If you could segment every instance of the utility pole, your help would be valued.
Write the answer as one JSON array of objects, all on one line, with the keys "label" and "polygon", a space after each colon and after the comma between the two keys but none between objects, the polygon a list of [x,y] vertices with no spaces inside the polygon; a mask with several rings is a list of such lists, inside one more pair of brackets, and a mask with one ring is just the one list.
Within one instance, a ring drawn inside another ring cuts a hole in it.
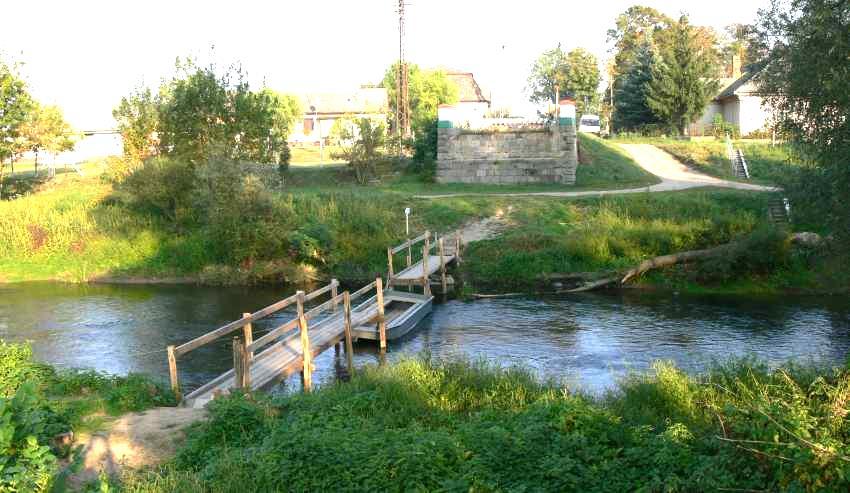
[{"label": "utility pole", "polygon": [[398,137],[399,145],[398,151],[400,158],[402,155],[402,140],[410,137],[410,118],[409,95],[409,86],[408,79],[409,73],[404,51],[405,23],[405,5],[404,0],[399,0],[398,5],[399,25],[398,23],[399,37],[399,58],[397,80],[396,103],[396,136]]}]

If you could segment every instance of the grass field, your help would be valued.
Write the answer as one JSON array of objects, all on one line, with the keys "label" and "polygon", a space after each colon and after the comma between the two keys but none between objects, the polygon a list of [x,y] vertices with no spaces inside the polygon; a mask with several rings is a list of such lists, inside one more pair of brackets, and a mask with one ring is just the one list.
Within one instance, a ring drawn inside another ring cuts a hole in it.
[{"label": "grass field", "polygon": [[291,165],[308,165],[323,164],[344,163],[340,159],[333,157],[341,152],[341,148],[337,146],[324,146],[323,150],[319,145],[309,145],[307,146],[294,146],[290,148],[291,153],[290,160]]},{"label": "grass field", "polygon": [[571,392],[555,382],[542,382],[522,367],[503,369],[486,363],[419,359],[360,371],[350,382],[326,386],[314,392],[271,399],[261,396],[233,397],[212,402],[209,420],[190,431],[188,441],[177,457],[163,468],[127,476],[121,485],[126,492],[279,491],[613,491],[846,491],[850,486],[845,458],[850,446],[850,423],[844,416],[850,373],[845,369],[782,367],[772,371],[752,360],[719,365],[701,377],[690,377],[668,363],[656,363],[650,373],[633,375],[606,397],[590,397]]},{"label": "grass field", "polygon": [[[258,252],[257,262],[236,265],[222,256],[205,224],[173,224],[153,212],[135,207],[98,176],[103,163],[89,164],[83,176],[65,174],[36,193],[15,200],[0,202],[0,280],[10,282],[33,280],[83,281],[100,278],[140,278],[191,280],[213,283],[286,282],[299,283],[311,278],[332,275],[344,280],[361,280],[385,269],[385,247],[403,239],[403,209],[412,207],[411,230],[449,231],[468,221],[493,215],[494,211],[512,206],[511,227],[499,237],[470,247],[463,276],[477,284],[531,287],[549,273],[618,269],[652,256],[719,244],[747,234],[764,225],[765,195],[736,192],[702,191],[589,199],[528,198],[499,196],[498,192],[604,189],[642,186],[657,182],[609,142],[589,136],[581,136],[582,161],[576,186],[547,185],[509,186],[424,183],[416,176],[403,173],[378,185],[362,186],[356,184],[346,165],[292,166],[281,182],[272,180],[273,209],[271,230],[281,240],[274,251]],[[419,194],[466,194],[442,199],[418,198]]]}]

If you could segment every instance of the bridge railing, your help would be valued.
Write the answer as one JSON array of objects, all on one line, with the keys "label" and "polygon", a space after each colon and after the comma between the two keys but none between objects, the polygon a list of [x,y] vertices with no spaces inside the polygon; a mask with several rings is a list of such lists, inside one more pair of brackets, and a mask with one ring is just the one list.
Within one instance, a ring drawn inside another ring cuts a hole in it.
[{"label": "bridge railing", "polygon": [[[298,293],[252,313],[244,313],[241,319],[236,320],[178,346],[168,345],[167,350],[171,387],[178,400],[182,398],[178,370],[178,360],[189,353],[236,331],[242,328],[242,338],[239,343],[244,347],[254,347],[252,322],[258,321],[282,310],[294,304],[301,306],[305,303],[331,291],[333,299],[337,297],[338,281],[334,278],[328,285],[300,297]],[[289,326],[291,321],[271,331],[280,334],[287,332],[283,328]],[[266,342],[272,339],[267,334],[257,340]],[[253,356],[253,350],[249,352],[250,356],[245,364],[249,364]]]},{"label": "bridge railing", "polygon": [[[390,288],[399,276],[414,265],[412,251],[412,246],[424,241],[421,254],[422,270],[422,278],[418,280],[422,285],[426,294],[430,294],[430,284],[428,278],[430,270],[429,266],[430,258],[434,254],[439,257],[441,275],[444,292],[446,288],[446,264],[450,256],[459,259],[461,247],[460,235],[456,234],[446,242],[446,235],[440,236],[435,233],[431,242],[432,234],[429,230],[421,235],[411,240],[410,239],[395,247],[387,248],[388,268],[388,279],[387,284]],[[406,262],[406,267],[397,273],[395,272],[394,257],[407,249]]]}]

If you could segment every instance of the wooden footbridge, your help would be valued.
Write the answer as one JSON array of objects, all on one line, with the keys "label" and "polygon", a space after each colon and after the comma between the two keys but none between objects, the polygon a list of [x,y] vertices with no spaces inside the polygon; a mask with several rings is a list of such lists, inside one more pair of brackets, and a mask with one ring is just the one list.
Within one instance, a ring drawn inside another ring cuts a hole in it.
[{"label": "wooden footbridge", "polygon": [[[326,350],[344,342],[349,375],[353,370],[353,342],[360,338],[378,340],[382,352],[386,349],[387,341],[405,334],[430,311],[432,298],[430,288],[431,276],[439,272],[444,292],[450,282],[446,269],[450,264],[459,261],[460,241],[457,237],[447,246],[443,237],[431,242],[431,233],[427,233],[388,250],[388,274],[386,287],[381,277],[354,292],[339,292],[339,282],[333,279],[328,285],[309,293],[302,291],[252,313],[244,313],[241,318],[178,346],[167,346],[168,362],[172,389],[185,406],[202,407],[217,396],[236,390],[257,390],[265,388],[298,371],[302,372],[305,391],[311,391],[312,385],[313,359]],[[182,397],[177,362],[196,349],[235,333],[232,339],[233,368]],[[253,323],[294,307],[295,317],[254,340]],[[393,270],[393,256],[406,251],[406,267],[396,274]],[[405,293],[392,290],[392,286],[421,286],[423,294]],[[413,246],[424,242],[418,261],[413,262]]]}]

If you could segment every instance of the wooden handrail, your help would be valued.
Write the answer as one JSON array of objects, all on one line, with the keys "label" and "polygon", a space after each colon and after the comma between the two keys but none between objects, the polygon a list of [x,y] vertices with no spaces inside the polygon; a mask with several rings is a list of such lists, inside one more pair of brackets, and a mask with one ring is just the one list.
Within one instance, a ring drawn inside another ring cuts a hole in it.
[{"label": "wooden handrail", "polygon": [[419,236],[413,239],[405,241],[404,243],[391,249],[392,254],[396,254],[409,247],[424,240],[432,234],[428,231],[427,231]]},{"label": "wooden handrail", "polygon": [[338,295],[330,299],[306,312],[304,315],[307,320],[309,320],[330,307],[334,306],[343,300],[342,295]]},{"label": "wooden handrail", "polygon": [[259,349],[291,330],[296,328],[298,325],[298,320],[296,318],[274,329],[268,333],[257,339],[247,347],[248,352],[255,352]]},{"label": "wooden handrail", "polygon": [[376,287],[376,283],[375,281],[354,292],[350,296],[351,300],[357,299],[363,295]]}]

